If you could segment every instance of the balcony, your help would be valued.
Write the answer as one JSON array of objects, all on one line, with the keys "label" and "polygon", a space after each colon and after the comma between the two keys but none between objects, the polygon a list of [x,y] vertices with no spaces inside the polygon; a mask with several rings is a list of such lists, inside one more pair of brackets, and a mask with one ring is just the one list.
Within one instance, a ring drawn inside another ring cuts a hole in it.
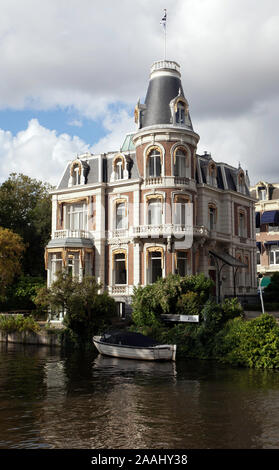
[{"label": "balcony", "polygon": [[141,225],[132,227],[129,229],[115,229],[108,232],[108,238],[111,242],[115,240],[121,239],[146,238],[153,238],[173,236],[180,238],[182,238],[185,236],[204,237],[209,238],[209,230],[204,226],[198,226],[192,227],[191,225],[177,224],[161,224],[157,225]]},{"label": "balcony", "polygon": [[180,224],[161,224],[159,225],[140,225],[132,228],[132,236],[136,238],[158,237],[163,236],[167,237],[172,235],[180,237],[186,235],[192,235],[193,231],[193,226],[187,226]]},{"label": "balcony", "polygon": [[114,286],[109,286],[108,289],[109,294],[113,296],[131,296],[133,293],[134,286],[124,285],[116,285]]},{"label": "balcony", "polygon": [[185,186],[192,189],[195,189],[195,181],[190,179],[189,177],[175,176],[154,176],[152,177],[146,177],[144,181],[146,187],[152,186],[153,187],[159,187],[157,186],[166,187],[178,187]]},{"label": "balcony", "polygon": [[73,230],[65,229],[63,230],[56,230],[54,233],[54,239],[74,238],[92,238],[91,233],[85,230]]}]

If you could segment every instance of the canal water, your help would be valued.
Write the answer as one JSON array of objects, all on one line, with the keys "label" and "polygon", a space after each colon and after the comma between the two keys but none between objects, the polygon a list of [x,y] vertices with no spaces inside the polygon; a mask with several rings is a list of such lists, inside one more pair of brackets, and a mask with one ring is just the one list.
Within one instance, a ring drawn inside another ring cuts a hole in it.
[{"label": "canal water", "polygon": [[221,449],[270,449],[279,447],[279,373],[274,371],[259,371],[226,367],[207,362],[187,361],[179,360],[175,363],[152,363],[103,357],[93,353],[75,353],[63,355],[60,351],[39,347],[6,344],[0,343],[0,448],[29,449],[39,448],[88,449]]}]

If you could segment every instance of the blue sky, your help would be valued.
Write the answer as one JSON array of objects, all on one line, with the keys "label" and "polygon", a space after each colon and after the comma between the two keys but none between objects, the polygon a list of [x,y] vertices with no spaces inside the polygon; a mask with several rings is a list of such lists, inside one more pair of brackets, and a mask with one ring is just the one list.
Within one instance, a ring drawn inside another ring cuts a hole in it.
[{"label": "blue sky", "polygon": [[153,62],[164,57],[164,34],[160,23],[164,8],[167,8],[167,56],[181,65],[183,88],[189,103],[191,116],[195,131],[201,136],[197,152],[210,151],[214,159],[238,166],[239,161],[254,183],[262,179],[274,182],[279,181],[278,155],[279,83],[278,45],[279,41],[279,1],[267,0],[263,3],[252,0],[155,0],[120,1],[105,0],[101,2],[89,0],[45,1],[39,0],[1,0],[0,30],[1,77],[0,86],[0,183],[13,171],[22,172],[36,178],[56,184],[59,180],[66,163],[77,155],[88,151],[96,153],[119,149],[127,132],[134,131],[133,110],[140,96],[142,103],[147,89],[150,67]]},{"label": "blue sky", "polygon": [[66,133],[73,137],[73,136],[77,135],[86,142],[90,144],[97,142],[100,138],[105,136],[107,132],[100,120],[92,120],[78,115],[75,110],[70,108],[66,109],[58,109],[43,111],[29,109],[19,110],[0,110],[0,128],[6,131],[10,131],[14,135],[28,127],[28,122],[34,118],[38,120],[42,126],[56,130],[58,134]]}]

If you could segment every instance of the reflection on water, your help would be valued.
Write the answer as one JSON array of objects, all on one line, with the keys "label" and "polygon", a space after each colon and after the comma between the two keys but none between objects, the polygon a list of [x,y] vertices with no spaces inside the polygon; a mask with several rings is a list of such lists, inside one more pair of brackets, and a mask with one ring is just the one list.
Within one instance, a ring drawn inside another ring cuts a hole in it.
[{"label": "reflection on water", "polygon": [[182,361],[163,363],[127,360],[105,357],[92,353],[62,355],[56,350],[39,347],[0,344],[0,448],[143,448],[279,448],[278,422],[279,418],[279,376],[277,372],[227,368],[206,362]]}]

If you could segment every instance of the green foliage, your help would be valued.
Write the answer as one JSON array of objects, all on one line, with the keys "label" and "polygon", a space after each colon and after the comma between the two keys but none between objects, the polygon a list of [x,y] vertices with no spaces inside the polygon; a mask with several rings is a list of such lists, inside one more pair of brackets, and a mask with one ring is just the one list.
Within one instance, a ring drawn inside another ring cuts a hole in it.
[{"label": "green foliage", "polygon": [[26,274],[35,275],[45,275],[43,261],[44,248],[50,237],[51,223],[51,197],[48,190],[52,189],[50,185],[21,174],[12,173],[9,177],[0,187],[0,226],[10,229],[21,236],[27,248],[23,260],[23,270]]},{"label": "green foliage", "polygon": [[100,286],[93,277],[86,277],[80,282],[75,278],[65,272],[61,272],[56,280],[49,289],[45,287],[40,290],[35,300],[36,304],[49,309],[53,312],[60,313],[62,310],[65,314],[64,323],[66,327],[72,331],[80,341],[86,341],[92,339],[93,334],[107,327],[116,315],[116,302],[105,292],[99,295]]},{"label": "green foliage", "polygon": [[274,272],[271,276],[271,281],[269,285],[264,289],[264,301],[267,302],[274,302],[278,303],[279,301],[279,272]]},{"label": "green foliage", "polygon": [[6,228],[0,227],[0,296],[1,300],[5,299],[6,295],[6,291],[7,287],[11,284],[16,276],[21,270],[21,259],[25,250],[25,247],[23,243],[22,238],[11,230]]},{"label": "green foliage", "polygon": [[22,275],[10,286],[6,290],[6,299],[0,305],[1,311],[6,312],[13,310],[35,310],[36,306],[34,302],[38,291],[41,288],[45,285],[45,280],[40,277],[34,277]]},{"label": "green foliage", "polygon": [[225,299],[222,304],[221,307],[223,312],[224,320],[225,321],[232,319],[236,317],[244,317],[244,311],[242,306],[237,298],[232,298],[230,299]]},{"label": "green foliage", "polygon": [[132,305],[133,311],[132,318],[136,326],[141,327],[147,326],[158,327],[162,324],[161,315],[164,314],[193,312],[200,310],[203,304],[209,297],[212,285],[212,281],[204,276],[204,274],[194,275],[183,277],[177,275],[171,274],[164,278],[160,278],[153,284],[142,287],[135,288],[132,300]]},{"label": "green foliage", "polygon": [[10,315],[8,316],[4,315],[0,315],[0,330],[7,333],[16,332],[22,332],[26,331],[31,332],[37,332],[41,329],[38,324],[32,316],[25,317],[21,315]]},{"label": "green foliage", "polygon": [[178,299],[176,305],[176,313],[183,315],[199,315],[200,311],[201,303],[199,295],[195,292],[190,291],[186,293],[181,295]]},{"label": "green foliage", "polygon": [[227,322],[225,327],[216,337],[215,355],[224,362],[234,365],[246,366],[256,368],[279,368],[279,328],[273,316],[266,314],[262,315],[250,321],[246,321],[240,318],[236,318]]}]

